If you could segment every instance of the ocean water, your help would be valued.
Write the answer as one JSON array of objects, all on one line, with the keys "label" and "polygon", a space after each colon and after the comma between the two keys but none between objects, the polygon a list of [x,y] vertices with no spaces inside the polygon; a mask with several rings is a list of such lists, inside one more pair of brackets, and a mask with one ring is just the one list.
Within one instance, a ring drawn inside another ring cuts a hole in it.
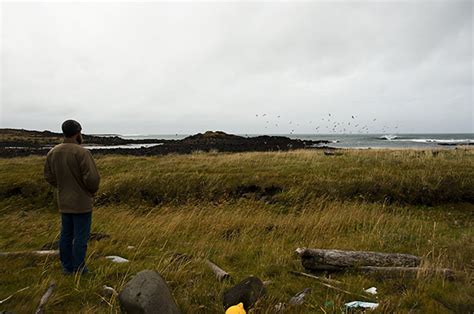
[{"label": "ocean water", "polygon": [[[474,144],[474,133],[462,133],[458,134],[271,134],[269,135],[285,136],[293,139],[310,140],[327,140],[332,142],[327,146],[342,148],[358,148],[362,149],[367,148],[418,148],[455,147],[453,146],[442,146],[438,144]],[[186,134],[177,134],[171,135],[155,134],[145,135],[136,134],[132,135],[118,135],[126,139],[182,139],[189,135]],[[251,137],[263,134],[239,134],[242,136],[247,136]]]}]

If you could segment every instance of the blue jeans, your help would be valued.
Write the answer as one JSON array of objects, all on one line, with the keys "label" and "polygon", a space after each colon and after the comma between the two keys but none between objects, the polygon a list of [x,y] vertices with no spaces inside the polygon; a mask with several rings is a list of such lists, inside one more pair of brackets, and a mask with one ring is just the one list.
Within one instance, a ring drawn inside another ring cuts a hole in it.
[{"label": "blue jeans", "polygon": [[60,259],[64,273],[68,273],[79,272],[84,273],[88,271],[84,261],[87,249],[87,243],[89,238],[91,225],[92,212],[78,214],[66,213],[61,214],[62,221],[61,234],[59,243]]}]

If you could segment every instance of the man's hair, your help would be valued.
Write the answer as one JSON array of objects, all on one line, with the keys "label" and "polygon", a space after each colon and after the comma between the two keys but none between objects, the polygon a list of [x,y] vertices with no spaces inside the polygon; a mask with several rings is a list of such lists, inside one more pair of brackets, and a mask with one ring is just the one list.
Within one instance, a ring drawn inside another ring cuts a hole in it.
[{"label": "man's hair", "polygon": [[76,121],[74,120],[67,120],[63,122],[62,127],[62,131],[65,137],[71,137],[75,135],[81,131],[82,129],[81,125]]}]

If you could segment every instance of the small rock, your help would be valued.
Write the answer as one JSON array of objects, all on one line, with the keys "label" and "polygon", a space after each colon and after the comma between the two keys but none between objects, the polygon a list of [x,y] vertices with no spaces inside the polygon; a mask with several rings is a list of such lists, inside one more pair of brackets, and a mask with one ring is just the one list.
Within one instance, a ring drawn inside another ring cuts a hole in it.
[{"label": "small rock", "polygon": [[225,292],[223,298],[223,303],[225,309],[242,302],[246,311],[247,311],[256,303],[259,298],[265,294],[265,288],[262,281],[256,277],[250,276],[239,283]]},{"label": "small rock", "polygon": [[150,270],[143,270],[136,275],[126,284],[124,288],[119,294],[119,300],[121,308],[124,313],[135,314],[149,314],[153,313],[170,314],[180,313],[180,312],[165,281],[156,271]]}]

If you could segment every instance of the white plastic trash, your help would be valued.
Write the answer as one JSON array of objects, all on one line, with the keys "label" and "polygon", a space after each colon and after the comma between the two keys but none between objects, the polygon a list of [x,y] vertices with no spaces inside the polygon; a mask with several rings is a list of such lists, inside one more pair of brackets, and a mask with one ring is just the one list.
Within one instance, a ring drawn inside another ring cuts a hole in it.
[{"label": "white plastic trash", "polygon": [[379,304],[377,303],[368,302],[360,301],[351,301],[353,302],[345,303],[345,305],[346,307],[351,308],[360,308],[373,309],[377,308]]},{"label": "white plastic trash", "polygon": [[113,262],[116,263],[126,263],[130,261],[122,257],[118,256],[106,256],[106,259],[108,259]]},{"label": "white plastic trash", "polygon": [[369,288],[364,290],[365,292],[370,294],[375,295],[377,294],[377,288],[375,287],[371,287]]}]

